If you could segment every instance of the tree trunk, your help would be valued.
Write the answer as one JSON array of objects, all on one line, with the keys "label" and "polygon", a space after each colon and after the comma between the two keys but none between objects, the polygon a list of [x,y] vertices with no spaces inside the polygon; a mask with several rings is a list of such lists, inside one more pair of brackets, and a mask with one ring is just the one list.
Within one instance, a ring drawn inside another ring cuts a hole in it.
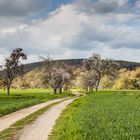
[{"label": "tree trunk", "polygon": [[97,82],[96,89],[95,87],[96,92],[98,92],[98,88],[100,83],[100,78]]},{"label": "tree trunk", "polygon": [[98,86],[96,86],[95,91],[98,92]]},{"label": "tree trunk", "polygon": [[9,97],[10,93],[10,90],[12,82],[12,79],[11,81],[7,81],[7,94]]},{"label": "tree trunk", "polygon": [[57,89],[55,87],[53,90],[53,94],[56,94],[57,93]]},{"label": "tree trunk", "polygon": [[7,86],[7,94],[9,97],[10,93],[10,86]]},{"label": "tree trunk", "polygon": [[62,88],[59,88],[59,92],[61,95],[62,91]]},{"label": "tree trunk", "polygon": [[93,93],[93,87],[92,85],[91,90]]},{"label": "tree trunk", "polygon": [[65,91],[68,91],[68,88],[66,86]]}]

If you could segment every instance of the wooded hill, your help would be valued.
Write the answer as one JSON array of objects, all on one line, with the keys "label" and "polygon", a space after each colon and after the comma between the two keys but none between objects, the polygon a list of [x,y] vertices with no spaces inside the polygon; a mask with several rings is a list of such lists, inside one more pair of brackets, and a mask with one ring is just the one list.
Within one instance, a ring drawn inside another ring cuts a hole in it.
[{"label": "wooded hill", "polygon": [[[136,68],[136,67],[140,67],[140,63],[136,62],[125,61],[119,60],[117,61],[115,61],[119,63],[121,68],[126,68],[130,70],[132,70]],[[44,62],[34,62],[36,63],[31,63],[24,65],[24,69],[25,73],[40,67],[43,67],[45,65]],[[83,60],[84,59],[67,59],[63,60],[57,60],[63,62],[71,66],[80,67]]]}]

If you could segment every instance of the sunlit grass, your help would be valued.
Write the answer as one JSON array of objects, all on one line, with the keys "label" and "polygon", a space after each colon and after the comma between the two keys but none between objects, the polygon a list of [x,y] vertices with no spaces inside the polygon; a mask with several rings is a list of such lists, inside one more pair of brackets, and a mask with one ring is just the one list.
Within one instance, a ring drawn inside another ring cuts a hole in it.
[{"label": "sunlit grass", "polygon": [[[30,94],[39,93],[50,93],[53,91],[50,89],[11,89],[10,91],[12,96],[14,93],[14,95],[17,94],[23,94],[21,95],[25,94],[30,93]],[[6,89],[4,90],[5,89],[0,89],[0,94],[6,95]]]},{"label": "sunlit grass", "polygon": [[84,140],[136,140],[140,139],[140,91],[117,91],[113,92],[108,91],[102,92],[104,91],[101,92],[95,93],[90,93],[89,95],[82,97],[67,107],[67,109],[63,112],[61,117],[57,120],[57,124],[55,127],[51,137],[50,136],[50,140]]},{"label": "sunlit grass", "polygon": [[71,92],[66,92],[62,94],[57,94],[53,95],[50,89],[29,89],[25,90],[17,89],[12,89],[11,91],[11,95],[9,96],[6,95],[6,91],[1,89],[0,92],[0,116],[2,116],[18,110],[24,108],[37,104],[43,102],[50,100],[56,99],[58,98],[62,98],[68,96],[72,95],[71,94]]}]

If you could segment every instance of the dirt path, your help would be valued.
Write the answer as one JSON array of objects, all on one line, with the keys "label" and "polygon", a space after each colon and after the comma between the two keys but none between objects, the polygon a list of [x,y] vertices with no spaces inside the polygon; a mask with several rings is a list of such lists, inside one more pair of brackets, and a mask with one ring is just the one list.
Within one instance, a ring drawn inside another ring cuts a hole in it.
[{"label": "dirt path", "polygon": [[55,103],[59,101],[61,101],[65,99],[69,99],[69,97],[61,99],[59,99],[50,101],[36,105],[33,106],[25,109],[20,110],[5,116],[1,117],[0,118],[0,132],[8,128],[17,121],[21,119],[26,117],[27,116],[40,109],[53,103]]},{"label": "dirt path", "polygon": [[42,115],[38,117],[38,119],[32,124],[28,125],[24,128],[20,137],[20,140],[47,140],[49,135],[50,135],[54,125],[55,125],[55,123],[57,119],[60,115],[65,107],[69,104],[73,102],[73,101],[78,98],[72,98],[74,99],[69,99],[58,104],[51,108]]}]

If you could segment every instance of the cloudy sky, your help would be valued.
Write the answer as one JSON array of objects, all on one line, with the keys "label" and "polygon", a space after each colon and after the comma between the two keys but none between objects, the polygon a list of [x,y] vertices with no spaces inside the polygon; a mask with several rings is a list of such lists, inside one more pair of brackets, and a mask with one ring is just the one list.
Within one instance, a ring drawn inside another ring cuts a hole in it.
[{"label": "cloudy sky", "polygon": [[90,56],[93,52],[101,54],[104,58],[108,57],[109,58],[125,60],[134,61],[140,62],[140,0],[0,0],[0,62],[2,61],[4,56],[8,54],[12,49],[19,47],[23,48],[24,50],[29,56],[28,58],[29,62],[38,61],[39,55],[43,55],[44,56],[49,54],[53,57],[57,59],[72,58],[86,58]]}]

